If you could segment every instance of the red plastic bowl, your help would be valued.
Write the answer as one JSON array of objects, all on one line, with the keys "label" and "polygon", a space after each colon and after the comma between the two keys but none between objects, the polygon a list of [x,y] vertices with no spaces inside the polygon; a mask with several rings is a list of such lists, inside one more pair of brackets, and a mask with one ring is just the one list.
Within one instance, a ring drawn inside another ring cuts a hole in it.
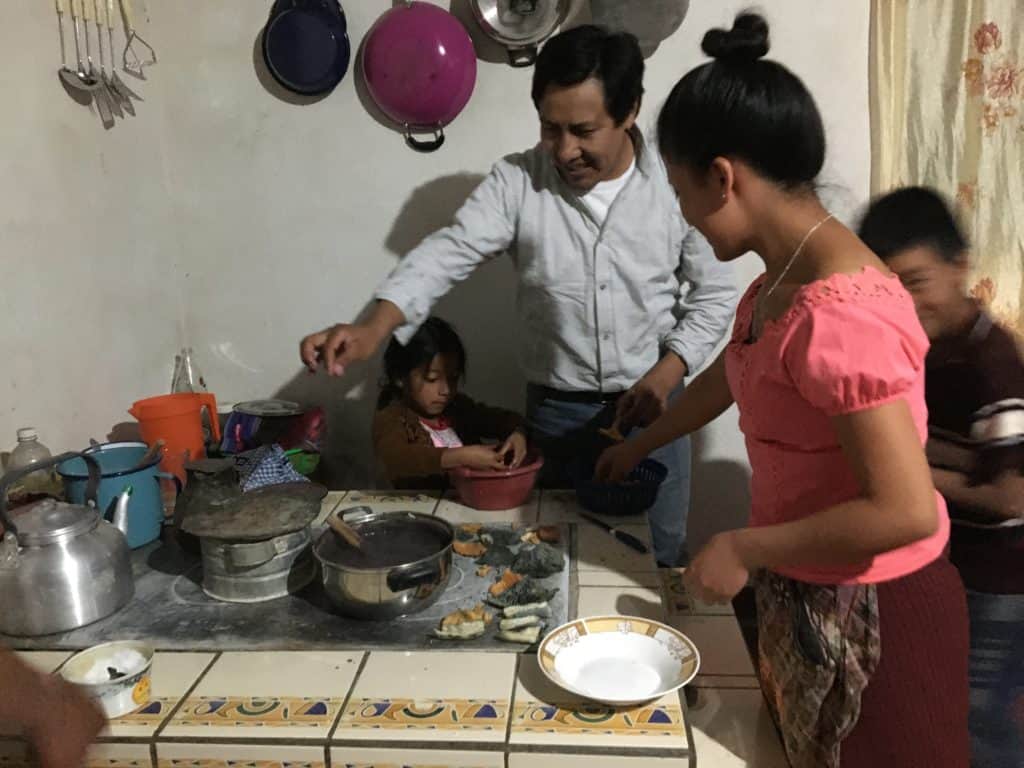
[{"label": "red plastic bowl", "polygon": [[543,465],[543,458],[538,456],[528,456],[523,465],[513,470],[496,472],[475,470],[460,467],[450,471],[452,482],[461,502],[475,509],[487,511],[512,509],[521,505],[527,501],[535,485],[539,471]]}]

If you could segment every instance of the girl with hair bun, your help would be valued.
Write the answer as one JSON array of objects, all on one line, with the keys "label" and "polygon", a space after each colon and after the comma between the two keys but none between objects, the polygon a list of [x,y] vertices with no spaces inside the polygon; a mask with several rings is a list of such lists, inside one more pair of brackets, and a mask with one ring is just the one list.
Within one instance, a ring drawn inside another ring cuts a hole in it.
[{"label": "girl with hair bun", "polygon": [[738,305],[732,338],[720,356],[648,430],[603,454],[597,474],[618,480],[656,447],[701,428],[736,403],[752,469],[752,507],[748,527],[715,535],[684,572],[688,586],[699,600],[725,602],[752,580],[757,602],[760,679],[793,767],[964,768],[969,764],[967,726],[967,615],[963,585],[945,554],[950,527],[945,502],[934,488],[925,454],[927,415],[924,396],[924,358],[929,346],[910,296],[878,257],[824,208],[814,189],[825,155],[825,134],[817,105],[801,80],[781,64],[764,58],[769,49],[769,25],[759,14],[741,13],[730,30],[709,30],[701,45],[712,60],[688,72],[673,89],[658,119],[658,140],[685,218],[703,233],[722,262],[755,251],[766,267]]}]

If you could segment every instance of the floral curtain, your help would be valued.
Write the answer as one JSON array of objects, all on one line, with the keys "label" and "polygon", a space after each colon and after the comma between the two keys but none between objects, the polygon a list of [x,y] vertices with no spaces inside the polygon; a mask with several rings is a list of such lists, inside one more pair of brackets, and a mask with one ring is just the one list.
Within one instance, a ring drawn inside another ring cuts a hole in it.
[{"label": "floral curtain", "polygon": [[923,184],[937,188],[956,201],[961,219],[972,237],[972,292],[1006,325],[1024,334],[1024,0],[872,0],[871,67],[872,189],[877,194],[905,184]]}]

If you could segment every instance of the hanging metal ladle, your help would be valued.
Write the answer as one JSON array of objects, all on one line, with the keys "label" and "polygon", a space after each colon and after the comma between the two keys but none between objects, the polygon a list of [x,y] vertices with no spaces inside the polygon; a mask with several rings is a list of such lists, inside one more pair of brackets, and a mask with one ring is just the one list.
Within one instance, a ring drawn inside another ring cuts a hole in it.
[{"label": "hanging metal ladle", "polygon": [[77,16],[73,15],[75,28],[75,46],[77,58],[77,71],[67,67],[66,46],[64,27],[64,17],[68,12],[67,0],[55,0],[61,47],[61,57],[62,65],[58,72],[61,80],[70,89],[87,95],[90,101],[92,97],[92,92],[97,87],[86,70],[81,55],[79,41],[79,25]]}]

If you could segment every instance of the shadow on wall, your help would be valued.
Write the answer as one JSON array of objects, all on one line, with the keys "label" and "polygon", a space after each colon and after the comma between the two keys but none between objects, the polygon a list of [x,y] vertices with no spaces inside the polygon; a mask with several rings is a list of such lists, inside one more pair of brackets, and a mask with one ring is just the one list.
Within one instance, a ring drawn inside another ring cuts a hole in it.
[{"label": "shadow on wall", "polygon": [[744,527],[748,522],[751,499],[749,467],[740,462],[706,458],[707,446],[703,432],[697,432],[692,439],[692,465],[691,502],[688,525],[688,543],[691,555],[695,555],[712,536],[723,531]]},{"label": "shadow on wall", "polygon": [[[502,257],[482,266],[466,281],[456,287],[436,305],[435,312],[453,324],[459,332],[468,352],[467,392],[476,399],[521,410],[524,405],[525,387],[514,350],[516,335],[515,305],[516,277],[509,259]],[[371,425],[377,397],[382,349],[369,361],[352,366],[341,379],[300,371],[275,394],[279,397],[325,408],[328,421],[328,447],[323,458],[324,482],[331,488],[367,488],[379,485],[372,463],[365,458],[371,455]],[[388,250],[400,259],[428,235],[451,222],[457,210],[484,177],[474,174],[458,174],[435,179],[415,189],[400,210],[384,243]],[[372,307],[372,302],[365,306],[359,317],[365,317]]]}]

